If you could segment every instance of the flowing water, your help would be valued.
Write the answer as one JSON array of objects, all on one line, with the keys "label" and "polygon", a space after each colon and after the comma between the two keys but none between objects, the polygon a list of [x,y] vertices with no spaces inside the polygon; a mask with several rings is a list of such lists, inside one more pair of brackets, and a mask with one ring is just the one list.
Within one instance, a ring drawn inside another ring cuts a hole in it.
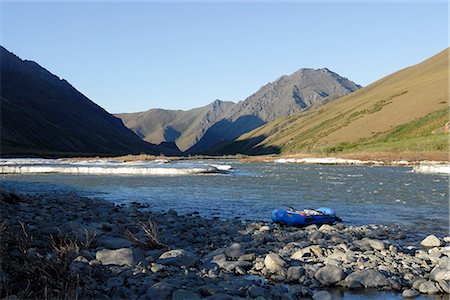
[{"label": "flowing water", "polygon": [[263,163],[244,163],[236,161],[208,161],[204,163],[221,163],[233,165],[234,170],[226,174],[202,174],[183,176],[86,175],[56,174],[24,175],[0,175],[0,187],[20,192],[69,191],[76,191],[88,196],[100,197],[119,204],[133,202],[147,203],[152,210],[164,210],[173,209],[181,213],[198,211],[201,215],[209,217],[238,218],[245,220],[270,220],[271,210],[288,205],[300,209],[304,208],[331,207],[348,224],[358,225],[367,224],[397,224],[405,227],[405,230],[418,239],[432,233],[441,236],[448,235],[449,225],[449,176],[411,173],[411,168],[403,167],[330,166]]}]

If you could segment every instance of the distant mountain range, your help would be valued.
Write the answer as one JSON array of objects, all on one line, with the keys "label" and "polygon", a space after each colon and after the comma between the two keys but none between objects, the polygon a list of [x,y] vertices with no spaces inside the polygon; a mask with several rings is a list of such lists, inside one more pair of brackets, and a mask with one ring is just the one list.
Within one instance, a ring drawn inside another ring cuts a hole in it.
[{"label": "distant mountain range", "polygon": [[175,110],[152,109],[144,112],[115,115],[122,119],[125,125],[146,141],[157,144],[164,142],[175,142],[180,149],[188,153],[207,153],[225,143],[233,140],[239,136],[279,117],[286,116],[305,109],[317,103],[330,101],[357,90],[361,87],[349,80],[325,68],[323,69],[301,69],[291,75],[282,77],[262,87],[255,93],[239,103],[228,102],[217,100],[206,106],[187,111]]},{"label": "distant mountain range", "polygon": [[206,106],[186,111],[176,110],[152,109],[141,113],[119,114],[114,117],[79,92],[67,82],[52,74],[34,62],[22,60],[1,46],[0,156],[108,156],[139,153],[181,155],[180,149],[186,154],[233,154],[240,153],[253,155],[272,153],[292,154],[309,153],[332,155],[339,153],[397,153],[411,151],[418,153],[444,153],[443,159],[448,159],[449,132],[449,48],[419,64],[397,72],[362,88],[353,82],[327,69],[301,69],[288,76],[284,76],[260,88],[257,92],[238,103],[216,100]]},{"label": "distant mountain range", "polygon": [[449,141],[449,49],[447,49],[419,64],[394,73],[342,98],[319,107],[277,119],[263,126],[243,135],[219,149],[216,149],[217,153],[226,154],[240,153],[253,154],[280,153],[284,154],[307,153],[316,153],[325,154],[366,152],[367,153],[396,153],[405,152],[428,153],[432,152],[443,153],[442,159],[448,159]]},{"label": "distant mountain range", "polygon": [[121,120],[111,115],[83,95],[66,81],[59,78],[32,61],[22,60],[1,46],[0,53],[1,89],[0,152],[1,156],[63,156],[86,155],[112,155],[145,153],[156,154],[164,153],[173,154],[179,153],[171,149],[156,146],[143,141],[130,130],[124,126]]}]

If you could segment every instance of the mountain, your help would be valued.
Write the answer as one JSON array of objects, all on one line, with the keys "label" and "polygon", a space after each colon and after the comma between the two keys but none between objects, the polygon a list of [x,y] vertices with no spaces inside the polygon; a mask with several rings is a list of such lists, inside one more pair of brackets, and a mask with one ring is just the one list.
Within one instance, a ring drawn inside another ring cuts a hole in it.
[{"label": "mountain", "polygon": [[60,79],[33,61],[22,60],[1,46],[0,58],[1,62],[1,89],[0,152],[2,156],[48,156],[97,155],[116,155],[136,153],[145,153],[158,154],[165,151],[175,153],[173,151],[144,142],[130,130],[124,126],[121,120],[109,114],[78,91],[65,80]]},{"label": "mountain", "polygon": [[217,100],[207,106],[186,111],[154,109],[145,112],[126,114],[117,114],[123,121],[125,125],[148,142],[159,143],[164,141],[175,142],[181,150],[190,153],[207,153],[222,143],[233,140],[239,136],[281,116],[287,116],[307,108],[316,103],[324,101],[330,101],[352,92],[360,88],[357,84],[325,68],[316,70],[308,68],[299,70],[288,76],[283,76],[273,82],[267,84],[259,89],[256,93],[236,104]]},{"label": "mountain", "polygon": [[183,151],[187,150],[198,142],[212,125],[222,119],[225,114],[237,104],[227,101],[215,100],[215,101],[203,107],[191,109],[187,111],[177,110],[151,109],[145,112],[116,114],[120,118],[126,126],[147,142],[158,144],[164,142],[175,142],[179,149]]},{"label": "mountain", "polygon": [[432,151],[448,153],[449,102],[448,49],[447,49],[417,65],[404,69],[379,80],[370,85],[337,100],[287,117],[283,117],[245,134],[218,150],[221,153],[243,153],[252,154],[275,153],[332,153],[371,152]]}]

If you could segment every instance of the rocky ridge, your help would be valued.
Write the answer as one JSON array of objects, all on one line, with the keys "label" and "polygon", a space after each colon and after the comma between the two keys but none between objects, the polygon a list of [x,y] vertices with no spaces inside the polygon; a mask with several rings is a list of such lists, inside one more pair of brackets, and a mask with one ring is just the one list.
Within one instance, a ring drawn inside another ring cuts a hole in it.
[{"label": "rocky ridge", "polygon": [[152,109],[144,112],[115,115],[122,119],[125,125],[148,142],[158,144],[164,141],[174,141],[181,150],[190,153],[210,153],[220,144],[231,141],[239,136],[279,117],[292,115],[317,103],[334,100],[359,89],[359,85],[325,68],[320,69],[302,68],[290,75],[285,75],[265,85],[244,100],[236,103],[217,100],[206,106],[186,111],[176,110]]},{"label": "rocky ridge", "polygon": [[[312,225],[305,228],[283,227],[272,223],[200,218],[197,212],[180,216],[173,210],[162,213],[151,212],[142,204],[134,203],[129,206],[118,206],[102,200],[85,198],[72,193],[62,194],[18,195],[2,192],[0,207],[2,238],[0,280],[2,297],[14,295],[20,298],[44,296],[44,287],[49,298],[59,291],[76,295],[80,298],[113,299],[301,299],[331,299],[336,296],[336,286],[342,291],[349,289],[362,291],[366,288],[393,291],[407,297],[414,297],[420,294],[448,294],[450,281],[450,237],[430,236],[411,245],[401,227],[376,225],[350,226],[341,224],[316,226]],[[61,282],[72,283],[60,287]],[[58,281],[52,281],[55,275],[56,271]],[[152,233],[157,239],[149,239]],[[25,284],[28,278],[32,284]]]}]

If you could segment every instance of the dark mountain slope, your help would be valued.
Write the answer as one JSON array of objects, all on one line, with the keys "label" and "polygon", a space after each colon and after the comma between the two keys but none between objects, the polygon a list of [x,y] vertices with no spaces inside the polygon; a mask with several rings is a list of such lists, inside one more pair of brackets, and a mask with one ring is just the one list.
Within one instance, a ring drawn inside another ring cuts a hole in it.
[{"label": "dark mountain slope", "polygon": [[1,156],[22,156],[26,155],[45,156],[90,155],[115,155],[146,152],[144,153],[160,154],[164,149],[144,142],[131,131],[124,126],[122,122],[91,101],[79,92],[65,80],[61,80],[34,62],[22,60],[1,46],[0,60],[1,70],[1,123],[0,150]]}]

